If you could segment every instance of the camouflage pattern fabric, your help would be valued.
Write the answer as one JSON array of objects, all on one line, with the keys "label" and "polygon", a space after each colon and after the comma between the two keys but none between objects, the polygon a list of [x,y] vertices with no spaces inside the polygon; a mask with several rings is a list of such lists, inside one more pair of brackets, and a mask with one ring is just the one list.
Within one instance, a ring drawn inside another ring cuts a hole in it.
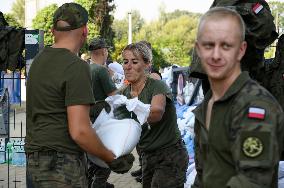
[{"label": "camouflage pattern fabric", "polygon": [[148,188],[161,188],[159,187],[166,188],[183,188],[186,180],[186,172],[188,164],[188,154],[182,141],[180,141],[174,145],[167,148],[157,150],[157,151],[149,153],[150,152],[142,152],[142,183],[143,187]]},{"label": "camouflage pattern fabric", "polygon": [[25,64],[25,62],[22,53],[23,52],[25,43],[24,42],[25,30],[21,28],[9,27],[10,26],[5,27],[3,26],[0,30],[0,70],[4,70],[5,71],[8,69],[12,71],[14,71],[17,69],[22,69]]},{"label": "camouflage pattern fabric", "polygon": [[275,57],[272,62],[273,63],[267,64],[266,63],[264,76],[262,77],[263,81],[262,81],[265,88],[267,88],[274,96],[282,107],[283,110],[284,108],[284,34],[283,34],[279,37],[277,45]]},{"label": "camouflage pattern fabric", "polygon": [[91,51],[104,48],[109,48],[109,47],[106,42],[105,39],[101,38],[96,38],[92,39],[92,40],[89,45],[88,50]]},{"label": "camouflage pattern fabric", "polygon": [[0,27],[4,26],[8,26],[8,24],[6,20],[5,19],[4,15],[0,10]]},{"label": "camouflage pattern fabric", "polygon": [[195,135],[195,161],[197,174],[193,188],[201,187],[206,188],[216,187],[221,188],[229,187],[233,188],[244,187],[263,187],[276,188],[278,181],[278,164],[283,147],[284,123],[284,116],[283,111],[274,97],[264,88],[250,78],[247,72],[243,72],[230,87],[223,97],[213,104],[209,132],[205,127],[207,104],[212,95],[212,92],[208,92],[202,104],[194,110],[196,119],[194,127]]},{"label": "camouflage pattern fabric", "polygon": [[[65,3],[55,11],[53,18],[53,26],[55,30],[60,31],[68,31],[76,29],[81,27],[87,23],[88,21],[88,13],[85,8],[84,8],[80,5],[76,3]],[[62,27],[58,27],[57,24],[58,21],[61,21],[59,20],[67,22],[70,25],[68,26]]]},{"label": "camouflage pattern fabric", "polygon": [[30,188],[63,188],[63,187],[82,188],[87,187],[86,175],[86,171],[85,167],[86,167],[85,159],[83,155],[75,155],[63,153],[59,153],[54,151],[47,151],[45,152],[36,152],[27,154],[27,187]]},{"label": "camouflage pattern fabric", "polygon": [[[274,19],[271,13],[269,6],[265,0],[250,0],[246,1],[238,0],[215,0],[210,7],[215,7],[219,6],[226,7],[236,10],[240,14],[244,21],[246,26],[246,32],[245,39],[248,44],[246,52],[244,56],[241,61],[241,67],[243,71],[248,71],[251,77],[251,78],[258,81],[263,78],[260,76],[261,72],[261,68],[265,67],[263,66],[264,55],[264,50],[267,46],[271,45],[278,36],[275,25],[273,21]],[[190,76],[200,78],[204,80],[206,76],[201,66],[200,61],[195,52],[193,52],[193,59],[191,65],[191,72]],[[258,3],[264,7],[257,13],[253,12],[253,7]]]},{"label": "camouflage pattern fabric", "polygon": [[[218,7],[222,6],[234,9],[240,14],[244,21],[246,25],[246,41],[255,48],[260,49],[264,49],[268,46],[273,43],[273,42],[278,36],[274,22],[273,23],[274,18],[269,7],[268,3],[264,0],[248,0],[244,1],[240,0],[215,0],[211,6],[212,7]],[[258,12],[255,12],[253,8],[258,3],[264,7]]]}]

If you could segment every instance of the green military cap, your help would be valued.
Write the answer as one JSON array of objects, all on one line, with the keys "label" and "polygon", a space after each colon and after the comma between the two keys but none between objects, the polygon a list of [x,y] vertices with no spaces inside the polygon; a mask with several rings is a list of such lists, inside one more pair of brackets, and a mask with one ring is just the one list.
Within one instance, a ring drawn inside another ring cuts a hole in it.
[{"label": "green military cap", "polygon": [[103,38],[95,38],[90,42],[88,50],[91,51],[103,48],[109,48],[109,47],[106,42]]},{"label": "green military cap", "polygon": [[[88,22],[88,14],[87,10],[80,5],[76,3],[65,3],[56,10],[54,14],[53,21],[53,26],[55,30],[60,31],[68,31],[73,30],[79,28],[84,25]],[[61,21],[59,20],[67,22],[70,25],[68,26],[62,27],[58,27],[57,24],[58,21]]]}]

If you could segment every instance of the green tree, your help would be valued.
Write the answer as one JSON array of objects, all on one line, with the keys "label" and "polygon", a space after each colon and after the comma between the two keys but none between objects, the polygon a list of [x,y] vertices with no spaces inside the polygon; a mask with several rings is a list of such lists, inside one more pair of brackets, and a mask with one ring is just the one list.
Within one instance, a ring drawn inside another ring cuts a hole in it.
[{"label": "green tree", "polygon": [[[146,40],[152,44],[153,58],[154,65],[156,69],[167,66],[170,64],[177,64],[181,66],[186,66],[190,65],[191,59],[189,54],[193,49],[195,41],[198,21],[201,15],[202,14],[193,13],[186,11],[181,11],[177,10],[170,13],[166,13],[162,7],[160,7],[160,16],[158,20],[153,21],[149,23],[142,22],[136,21],[140,19],[132,19],[133,31],[133,43],[142,40]],[[116,46],[120,46],[114,54],[114,58],[120,58],[121,51],[127,43],[128,21],[127,15],[123,20],[115,20],[113,25],[116,35]],[[135,30],[136,26],[139,29]],[[136,13],[139,15],[139,12]]]},{"label": "green tree", "polygon": [[15,18],[12,14],[8,13],[9,14],[4,14],[4,17],[7,22],[9,26],[19,27],[23,27],[22,26]]},{"label": "green tree", "polygon": [[[269,4],[273,17],[274,15],[274,24],[275,22],[277,32],[280,34],[284,31],[284,4],[283,2],[275,1],[271,1],[267,3]],[[275,56],[276,47],[275,47],[277,40],[273,43],[273,44],[265,49],[265,53],[264,55],[266,59],[272,58],[276,57]]]},{"label": "green tree", "polygon": [[[112,54],[112,59],[116,60],[117,61],[121,61],[121,53],[124,47],[127,45],[128,41],[128,12],[122,20],[114,20],[112,27],[115,33],[115,39],[114,41],[115,45],[115,49],[113,53]],[[139,12],[140,11],[134,10],[131,11],[132,23],[132,31],[134,34],[139,32],[142,27],[143,27],[145,22],[143,18],[141,16]],[[134,43],[136,40],[134,37],[133,39]],[[132,36],[135,37],[135,36],[136,35]]]},{"label": "green tree", "polygon": [[[95,23],[94,19],[91,18],[90,14],[92,14],[92,11],[94,7],[97,2],[96,0],[75,0],[75,2],[81,5],[87,10],[89,15],[88,28],[89,33],[88,34],[88,40],[89,42],[92,38],[97,37],[101,34],[99,34],[99,29],[97,25]],[[87,51],[87,45],[85,45],[85,46],[82,50],[83,52]]]},{"label": "green tree", "polygon": [[58,8],[56,4],[52,4],[48,6],[39,11],[36,16],[33,20],[32,23],[32,27],[35,29],[39,29],[44,31],[44,44],[47,45],[51,45],[53,42],[53,36],[51,32],[52,24],[53,26],[53,15],[57,8]]},{"label": "green tree", "polygon": [[25,0],[17,0],[12,4],[12,8],[11,10],[12,14],[20,25],[23,27],[25,23]]},{"label": "green tree", "polygon": [[[268,3],[271,9],[272,13],[272,14],[274,17],[275,24],[280,33],[284,31],[284,4],[283,2],[275,1],[272,1],[268,2]],[[279,20],[276,20],[277,19]]]},{"label": "green tree", "polygon": [[151,42],[153,46],[157,46],[155,47],[163,53],[159,53],[164,57],[165,61],[171,64],[177,64],[181,66],[188,66],[191,60],[189,54],[189,53],[193,48],[195,40],[196,34],[196,30],[199,16],[195,14],[191,13],[182,14],[178,12],[172,13],[164,13],[164,16],[158,20],[145,25],[137,35],[136,38],[139,38],[141,40],[147,40]]},{"label": "green tree", "polygon": [[106,39],[107,43],[112,46],[114,46],[113,40],[114,38],[114,33],[111,27],[114,18],[111,14],[111,12],[115,9],[115,5],[113,4],[113,0],[75,0],[75,2],[82,5],[88,11],[89,15],[89,21],[88,26],[89,32],[88,41],[93,38],[95,37],[99,37],[99,36]]}]

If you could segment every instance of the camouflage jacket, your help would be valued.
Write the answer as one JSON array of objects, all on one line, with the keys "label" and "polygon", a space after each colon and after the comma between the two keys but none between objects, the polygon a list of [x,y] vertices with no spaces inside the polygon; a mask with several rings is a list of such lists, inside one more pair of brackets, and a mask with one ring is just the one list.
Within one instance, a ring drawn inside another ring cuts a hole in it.
[{"label": "camouflage jacket", "polygon": [[[246,27],[245,39],[248,45],[246,52],[244,56],[241,61],[241,66],[243,71],[248,71],[253,79],[258,80],[259,71],[263,66],[264,53],[264,49],[271,44],[278,36],[275,25],[273,21],[274,19],[271,13],[268,3],[264,0],[245,0],[247,1],[239,0],[215,0],[210,7],[227,7],[236,10],[240,14],[243,19],[245,23]],[[193,55],[191,66],[191,75],[194,77],[203,78],[202,74],[204,74],[201,67],[199,58],[194,54]],[[258,5],[259,9],[255,10]]]},{"label": "camouflage jacket", "polygon": [[279,103],[282,107],[283,110],[284,108],[284,34],[283,34],[279,37],[277,45],[275,57],[272,62],[273,63],[268,63],[265,65],[264,76],[262,76],[263,81],[262,79],[263,86],[269,90],[275,97],[278,101]]},{"label": "camouflage jacket", "polygon": [[277,187],[278,179],[278,164],[283,141],[283,129],[284,117],[282,109],[273,96],[265,89],[249,77],[247,72],[243,72],[231,86],[222,98],[213,104],[209,131],[205,126],[207,104],[212,95],[210,90],[205,98],[203,103],[194,111],[196,117],[195,122],[195,159],[197,174],[193,187],[206,188],[221,188],[225,187],[236,188],[258,188],[262,187],[271,188]]}]

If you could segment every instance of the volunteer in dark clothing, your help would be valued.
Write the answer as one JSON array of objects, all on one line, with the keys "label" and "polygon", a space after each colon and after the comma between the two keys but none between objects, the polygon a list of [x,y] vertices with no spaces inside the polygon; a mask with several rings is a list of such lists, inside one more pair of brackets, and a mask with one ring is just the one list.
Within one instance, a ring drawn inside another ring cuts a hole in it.
[{"label": "volunteer in dark clothing", "polygon": [[[120,93],[129,98],[133,98],[138,97],[139,100],[147,104],[151,104],[150,113],[146,123],[142,126],[142,132],[138,146],[142,154],[142,184],[144,188],[156,187],[171,188],[183,188],[186,177],[186,173],[188,161],[188,155],[178,129],[177,122],[176,111],[172,99],[170,90],[164,82],[160,80],[153,79],[147,76],[148,75],[146,70],[149,70],[150,63],[152,59],[152,54],[150,49],[142,42],[127,45],[122,53],[123,59],[123,67],[126,79],[131,83]],[[117,109],[114,113],[115,117],[121,118],[126,111],[125,105]]]},{"label": "volunteer in dark clothing", "polygon": [[[116,89],[115,85],[110,76],[107,68],[105,64],[108,56],[108,46],[103,38],[93,38],[89,45],[89,49],[91,58],[90,70],[91,69],[92,86],[93,92],[95,99],[95,104],[91,107],[90,116],[92,122],[94,122],[97,117],[103,108],[109,109],[108,105],[104,100],[109,96],[115,94]],[[95,164],[88,160],[88,175],[89,187],[100,188],[113,188],[114,186],[113,184],[106,182],[111,172],[110,168],[103,168]]]},{"label": "volunteer in dark clothing", "polygon": [[84,151],[97,156],[107,162],[112,170],[119,173],[125,172],[131,168],[134,156],[128,155],[116,159],[113,153],[103,145],[90,125],[89,113],[90,105],[94,103],[93,95],[91,85],[91,78],[89,66],[87,63],[76,56],[86,40],[88,32],[87,28],[88,14],[86,10],[80,5],[75,3],[65,3],[55,11],[53,19],[53,25],[52,32],[56,42],[50,47],[45,47],[35,58],[31,66],[28,77],[27,86],[27,133],[25,143],[25,149],[27,157],[27,187],[31,188],[36,187],[45,188],[56,187],[74,187],[81,188],[87,186],[85,171],[86,163],[85,164]]}]

